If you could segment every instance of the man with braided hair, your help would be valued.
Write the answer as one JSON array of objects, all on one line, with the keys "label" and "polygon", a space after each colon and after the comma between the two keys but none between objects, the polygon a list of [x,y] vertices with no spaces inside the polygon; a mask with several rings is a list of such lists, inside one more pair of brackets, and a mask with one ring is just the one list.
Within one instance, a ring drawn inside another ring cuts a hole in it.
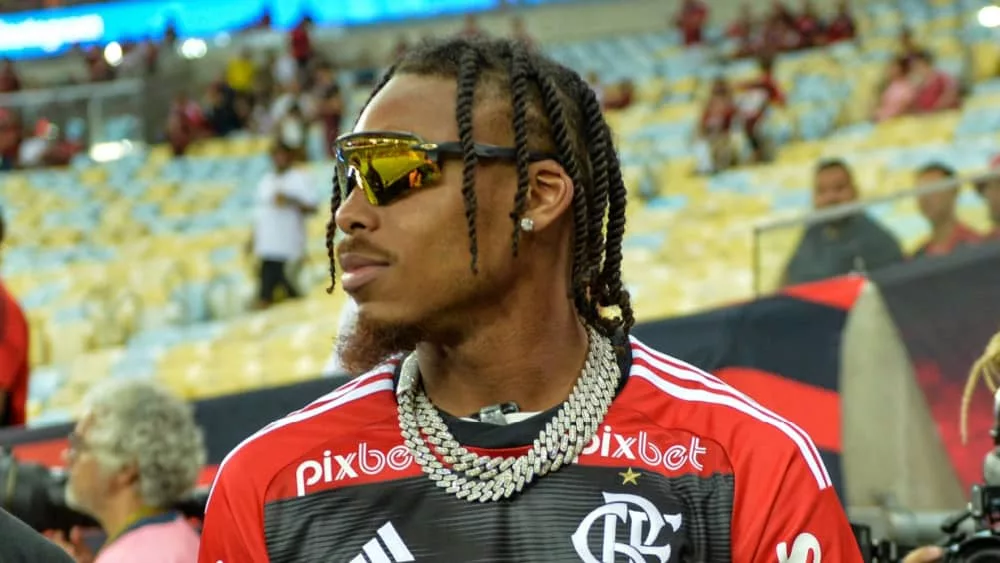
[{"label": "man with braided hair", "polygon": [[[649,348],[628,334],[634,318],[621,275],[626,193],[612,137],[592,90],[576,73],[510,41],[454,38],[428,43],[406,53],[375,89],[351,133],[338,139],[332,207],[336,218],[327,231],[332,267],[339,262],[342,286],[358,306],[353,328],[339,338],[340,358],[347,371],[364,375],[251,436],[224,460],[208,504],[200,560],[204,563],[320,561],[671,562],[860,562],[857,545],[815,446],[801,430],[710,375]],[[346,236],[334,247],[333,236],[339,228]]]}]

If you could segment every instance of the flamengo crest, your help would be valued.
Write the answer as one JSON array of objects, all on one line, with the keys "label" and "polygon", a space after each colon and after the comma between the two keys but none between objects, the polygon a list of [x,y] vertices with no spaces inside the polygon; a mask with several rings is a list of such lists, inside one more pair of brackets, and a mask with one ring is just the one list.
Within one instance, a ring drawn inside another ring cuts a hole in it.
[{"label": "flamengo crest", "polygon": [[[571,537],[573,546],[584,563],[614,563],[617,554],[625,556],[630,563],[647,563],[649,555],[661,563],[670,561],[672,549],[669,541],[656,542],[667,524],[675,534],[681,528],[682,514],[664,514],[650,501],[638,495],[603,492],[605,504],[588,514]],[[602,541],[600,553],[593,553],[588,539],[593,531],[599,531]],[[618,541],[619,525],[628,530],[628,543]]]}]

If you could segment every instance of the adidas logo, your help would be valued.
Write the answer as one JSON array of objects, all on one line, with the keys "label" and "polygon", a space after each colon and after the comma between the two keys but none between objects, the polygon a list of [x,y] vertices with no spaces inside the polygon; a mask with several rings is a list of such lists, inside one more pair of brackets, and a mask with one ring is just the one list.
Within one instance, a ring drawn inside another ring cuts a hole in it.
[{"label": "adidas logo", "polygon": [[391,523],[387,522],[376,532],[376,537],[364,544],[361,553],[348,563],[403,563],[416,561]]}]

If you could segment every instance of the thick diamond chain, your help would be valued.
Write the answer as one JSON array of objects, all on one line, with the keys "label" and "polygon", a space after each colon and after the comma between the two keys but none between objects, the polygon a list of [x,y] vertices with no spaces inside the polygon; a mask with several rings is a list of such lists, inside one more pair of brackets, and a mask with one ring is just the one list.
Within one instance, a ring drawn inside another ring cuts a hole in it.
[{"label": "thick diamond chain", "polygon": [[611,341],[590,327],[587,359],[573,390],[553,419],[548,422],[525,455],[514,457],[499,457],[479,455],[468,450],[455,440],[438,412],[427,397],[420,382],[419,366],[413,353],[403,361],[397,398],[399,422],[403,439],[417,462],[432,481],[447,492],[467,501],[488,502],[510,497],[532,481],[574,461],[592,439],[610,407],[621,376]]}]

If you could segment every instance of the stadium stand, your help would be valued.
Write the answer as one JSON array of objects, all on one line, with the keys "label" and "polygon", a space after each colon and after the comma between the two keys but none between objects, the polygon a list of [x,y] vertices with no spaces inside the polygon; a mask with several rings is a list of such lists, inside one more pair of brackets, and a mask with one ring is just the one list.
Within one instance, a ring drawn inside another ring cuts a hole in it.
[{"label": "stadium stand", "polygon": [[[626,79],[636,82],[635,103],[609,117],[621,145],[632,200],[625,269],[640,321],[676,315],[751,297],[755,275],[763,275],[771,285],[800,233],[792,229],[766,237],[759,273],[751,264],[752,225],[763,218],[801,213],[809,208],[812,165],[823,156],[839,156],[851,162],[865,196],[885,195],[913,186],[913,169],[930,160],[944,160],[963,173],[982,171],[1000,140],[1000,47],[972,17],[982,4],[972,0],[905,0],[867,4],[856,16],[860,40],[779,56],[775,75],[788,100],[784,107],[771,107],[764,123],[767,138],[778,148],[771,163],[739,167],[709,176],[697,175],[697,144],[692,142],[711,80],[722,75],[732,83],[755,77],[758,65],[750,60],[724,61],[704,49],[685,49],[674,32],[604,38],[549,47],[553,57],[580,70],[597,73],[603,83]],[[68,168],[17,172],[0,176],[0,196],[12,212],[11,247],[4,256],[5,282],[22,301],[34,328],[29,416],[33,425],[70,419],[82,393],[99,377],[153,377],[191,399],[316,377],[326,361],[343,295],[326,296],[325,212],[309,222],[310,251],[300,282],[308,296],[262,312],[246,313],[253,291],[252,265],[244,250],[256,179],[268,168],[266,138],[249,136],[197,142],[184,157],[173,159],[167,146],[154,146],[102,165],[80,159]],[[939,66],[971,85],[961,108],[926,116],[908,116],[874,124],[868,121],[886,62],[895,55],[897,31],[905,22],[937,56]],[[911,250],[927,232],[912,200],[874,207],[873,211]],[[973,192],[960,198],[960,216],[982,230],[987,220]],[[310,165],[319,191],[329,184],[329,167],[322,163]],[[747,155],[746,141],[739,134],[733,138],[739,152]],[[127,128],[128,122],[111,122],[112,128]],[[108,137],[124,136],[116,129]]]}]

